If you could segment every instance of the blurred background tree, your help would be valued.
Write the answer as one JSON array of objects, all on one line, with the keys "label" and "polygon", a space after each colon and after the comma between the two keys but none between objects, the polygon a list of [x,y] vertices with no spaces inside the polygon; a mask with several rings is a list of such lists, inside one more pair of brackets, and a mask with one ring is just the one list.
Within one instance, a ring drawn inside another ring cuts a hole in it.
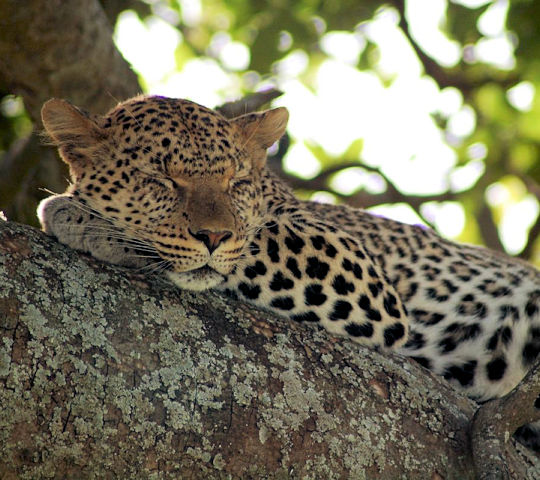
[{"label": "blurred background tree", "polygon": [[[33,0],[27,3],[39,9],[42,25],[28,27],[30,32],[54,30],[64,50],[74,39],[61,40],[76,20],[59,17],[75,6],[89,23],[107,18],[117,47],[138,77],[141,91],[187,98],[212,107],[254,91],[275,88],[285,93],[272,103],[290,108],[291,119],[287,137],[272,152],[270,163],[304,198],[329,202],[345,202],[407,222],[428,224],[448,238],[485,245],[540,264],[540,79],[540,3],[530,0],[391,0],[387,2],[348,0],[251,0],[104,0],[100,2],[46,2]],[[12,78],[22,61],[9,63],[7,52],[16,39],[19,51],[29,40],[19,34],[25,20],[14,21],[21,9],[32,10],[16,0],[0,0],[0,103],[0,207],[10,219],[36,224],[33,210],[42,193],[38,187],[63,190],[65,171],[57,166],[44,169],[27,160],[34,122],[39,129],[37,110],[30,100],[53,95],[67,98],[98,114],[137,88],[125,72],[112,87],[104,79],[114,75],[78,70],[82,85],[98,84],[104,101],[100,105],[84,91],[73,92],[73,81],[47,87],[49,75],[41,75],[33,88],[24,88]],[[40,41],[34,51],[47,56],[48,43]],[[94,4],[106,14],[90,16],[88,4]],[[50,72],[55,61],[62,63],[63,56],[48,55]],[[84,55],[73,47],[64,55]],[[56,15],[57,26],[47,15]]]}]

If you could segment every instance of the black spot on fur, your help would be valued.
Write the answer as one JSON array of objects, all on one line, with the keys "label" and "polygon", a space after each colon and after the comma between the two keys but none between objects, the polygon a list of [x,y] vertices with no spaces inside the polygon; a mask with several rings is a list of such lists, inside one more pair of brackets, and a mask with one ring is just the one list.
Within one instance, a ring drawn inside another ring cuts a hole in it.
[{"label": "black spot on fur", "polygon": [[452,337],[459,341],[463,341],[473,339],[477,337],[481,331],[480,325],[476,323],[472,324],[465,324],[457,322],[453,322],[443,331],[448,334],[452,334]]},{"label": "black spot on fur", "polygon": [[417,322],[429,326],[437,324],[445,318],[445,315],[440,313],[434,312],[428,312],[424,310],[416,309],[411,310],[411,314]]},{"label": "black spot on fur", "polygon": [[337,252],[336,248],[332,245],[331,244],[327,244],[327,246],[325,250],[326,255],[331,258],[333,258],[336,256]]},{"label": "black spot on fur", "polygon": [[380,312],[372,308],[371,303],[367,295],[361,295],[359,299],[358,304],[362,310],[364,310],[368,319],[374,321],[381,321],[382,318]]},{"label": "black spot on fur", "polygon": [[472,360],[461,365],[455,365],[448,368],[444,374],[444,378],[448,380],[455,379],[464,387],[470,386],[472,384],[474,377],[474,373],[477,365],[477,361]]},{"label": "black spot on fur", "polygon": [[265,224],[265,226],[268,230],[268,231],[274,235],[278,235],[279,233],[279,227],[277,223],[272,221]]},{"label": "black spot on fur", "polygon": [[280,259],[279,256],[279,247],[276,241],[270,238],[267,243],[267,252],[270,259],[273,263],[278,263]]},{"label": "black spot on fur", "polygon": [[294,301],[292,297],[286,296],[284,297],[278,297],[274,298],[271,302],[271,306],[278,309],[283,310],[290,310],[294,308]]},{"label": "black spot on fur", "polygon": [[370,323],[360,324],[354,323],[350,323],[345,326],[345,331],[350,335],[354,337],[365,337],[369,338],[373,336],[373,327]]},{"label": "black spot on fur", "polygon": [[417,362],[424,367],[428,369],[432,368],[431,367],[431,363],[427,358],[419,356],[413,356],[409,358],[411,358]]},{"label": "black spot on fur", "polygon": [[363,277],[363,272],[361,267],[358,263],[354,263],[353,266],[353,273],[355,276],[357,278],[361,280]]},{"label": "black spot on fur", "polygon": [[412,332],[412,330],[409,334],[408,339],[404,347],[404,348],[417,350],[425,346],[425,340],[423,334],[418,332]]},{"label": "black spot on fur", "polygon": [[499,309],[499,320],[504,320],[509,317],[513,317],[514,322],[519,320],[519,311],[515,306],[511,305],[502,305]]},{"label": "black spot on fur", "polygon": [[500,380],[503,377],[507,367],[507,363],[503,357],[499,357],[492,360],[486,365],[486,369],[487,375],[489,380],[494,381]]},{"label": "black spot on fur", "polygon": [[319,322],[320,320],[319,316],[315,313],[313,311],[309,311],[304,313],[291,316],[292,321],[303,322]]},{"label": "black spot on fur", "polygon": [[353,283],[346,281],[342,274],[335,276],[333,281],[332,286],[336,293],[342,295],[346,295],[350,292],[353,293],[355,289]]},{"label": "black spot on fur", "polygon": [[540,352],[540,342],[536,341],[526,342],[522,353],[523,363],[528,366],[535,361],[537,357]]},{"label": "black spot on fur", "polygon": [[443,354],[453,351],[457,346],[453,338],[451,337],[447,337],[442,339],[439,343],[439,345],[440,349]]},{"label": "black spot on fur", "polygon": [[241,283],[238,288],[245,297],[252,300],[256,299],[259,297],[261,290],[259,286],[257,285],[251,286],[245,283]]},{"label": "black spot on fur", "polygon": [[361,250],[357,250],[354,252],[356,257],[361,259],[365,259],[366,257],[366,256]]},{"label": "black spot on fur", "polygon": [[260,249],[259,245],[253,242],[251,242],[249,246],[249,248],[250,254],[254,256],[259,254],[260,253]]},{"label": "black spot on fur", "polygon": [[349,316],[352,309],[352,305],[346,301],[339,300],[334,303],[333,310],[331,313],[329,318],[333,321],[338,320],[346,320]]},{"label": "black spot on fur", "polygon": [[532,292],[530,299],[526,305],[525,308],[525,313],[531,318],[538,313],[539,309],[540,297],[540,290],[539,290]]},{"label": "black spot on fur", "polygon": [[282,272],[278,272],[274,274],[269,286],[271,290],[275,291],[279,291],[283,289],[286,290],[293,288],[294,284],[292,280],[288,278],[283,276]]},{"label": "black spot on fur", "polygon": [[397,299],[396,298],[393,294],[389,293],[385,296],[383,303],[385,310],[391,317],[400,319],[399,318],[401,317],[401,313],[396,307],[397,303]]},{"label": "black spot on fur", "polygon": [[249,266],[245,268],[244,272],[246,276],[250,279],[252,279],[259,275],[263,275],[266,273],[267,269],[263,262],[259,261],[256,261],[254,265]]},{"label": "black spot on fur", "polygon": [[298,254],[301,252],[305,244],[304,240],[293,232],[290,228],[286,227],[289,234],[285,239],[285,244],[293,253]]},{"label": "black spot on fur", "polygon": [[312,284],[305,287],[304,294],[305,300],[305,304],[309,306],[311,305],[318,306],[322,305],[326,300],[328,296],[322,293],[322,285],[318,284]]},{"label": "black spot on fur", "polygon": [[389,327],[384,330],[384,334],[385,346],[390,347],[397,341],[404,337],[405,333],[405,329],[402,323],[397,323]]},{"label": "black spot on fur", "polygon": [[426,291],[428,298],[436,300],[438,302],[444,302],[448,300],[449,296],[446,294],[438,294],[436,289],[432,288],[428,288]]},{"label": "black spot on fur", "polygon": [[311,236],[310,239],[310,240],[313,246],[316,250],[321,250],[325,243],[325,241],[324,237],[323,237],[319,235],[315,236]]},{"label": "black spot on fur", "polygon": [[324,280],[328,274],[329,268],[329,264],[319,261],[319,259],[315,257],[309,257],[307,260],[306,274],[311,278],[316,278],[320,280]]},{"label": "black spot on fur", "polygon": [[380,282],[376,282],[378,283],[370,283],[369,282],[368,287],[373,297],[376,298],[382,289],[382,283]]},{"label": "black spot on fur", "polygon": [[290,256],[287,260],[286,265],[287,269],[292,273],[295,278],[300,279],[302,275],[298,267],[298,264],[295,258],[291,257]]}]

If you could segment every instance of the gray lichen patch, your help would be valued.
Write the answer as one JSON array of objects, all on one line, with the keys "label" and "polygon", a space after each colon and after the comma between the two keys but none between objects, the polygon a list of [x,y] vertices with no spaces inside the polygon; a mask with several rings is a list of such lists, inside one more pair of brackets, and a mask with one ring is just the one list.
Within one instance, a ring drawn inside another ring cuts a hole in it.
[{"label": "gray lichen patch", "polygon": [[[306,479],[371,478],[394,479],[407,472],[410,478],[430,478],[433,471],[447,471],[450,467],[467,479],[467,465],[456,446],[461,434],[452,431],[452,422],[469,418],[469,406],[448,408],[450,394],[433,382],[423,386],[414,368],[406,371],[402,363],[343,341],[336,343],[324,333],[285,322],[228,302],[220,295],[205,296],[173,292],[165,283],[150,279],[132,283],[121,271],[72,254],[29,231],[36,262],[28,262],[13,275],[0,265],[0,308],[7,307],[6,329],[0,332],[0,473],[14,473],[15,478],[238,478]],[[252,327],[255,320],[268,323],[271,335],[265,336]],[[454,432],[457,440],[442,449],[436,439]],[[418,427],[407,423],[407,418],[421,418]],[[418,394],[411,393],[410,382],[418,383]]]},{"label": "gray lichen patch", "polygon": [[0,378],[6,377],[9,374],[11,362],[11,358],[13,343],[12,338],[4,337],[0,344]]}]

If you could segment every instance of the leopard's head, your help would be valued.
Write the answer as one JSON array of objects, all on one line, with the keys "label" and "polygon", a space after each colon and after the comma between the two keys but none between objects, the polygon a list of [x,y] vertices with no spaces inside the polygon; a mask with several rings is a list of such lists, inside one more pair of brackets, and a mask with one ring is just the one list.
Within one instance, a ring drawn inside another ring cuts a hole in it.
[{"label": "leopard's head", "polygon": [[250,237],[262,222],[262,199],[261,176],[266,161],[266,149],[283,135],[289,114],[284,108],[249,114],[230,120],[214,111],[187,100],[150,96],[139,96],[121,103],[104,116],[89,115],[65,101],[56,99],[49,100],[42,109],[43,122],[49,136],[57,146],[63,160],[69,165],[72,184],[69,191],[75,198],[112,223],[119,231],[153,249],[167,265],[182,286],[195,289],[213,286],[231,272],[242,256],[246,255]]}]

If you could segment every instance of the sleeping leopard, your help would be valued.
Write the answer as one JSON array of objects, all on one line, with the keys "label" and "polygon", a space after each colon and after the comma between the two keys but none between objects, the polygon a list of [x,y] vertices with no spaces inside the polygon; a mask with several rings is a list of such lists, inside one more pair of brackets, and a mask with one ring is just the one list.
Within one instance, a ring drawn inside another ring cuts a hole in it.
[{"label": "sleeping leopard", "polygon": [[[217,289],[296,321],[321,325],[333,334],[345,336],[358,343],[407,355],[464,391],[470,397],[480,402],[504,395],[517,385],[534,363],[540,351],[540,272],[530,265],[483,248],[449,242],[427,228],[400,223],[345,206],[324,205],[301,200],[265,166],[266,150],[284,134],[288,118],[287,109],[279,108],[228,119],[217,112],[187,100],[139,95],[120,104],[104,116],[91,115],[62,100],[52,99],[42,107],[43,126],[70,168],[71,184],[66,193],[44,199],[38,213],[44,230],[61,242],[107,262],[166,274],[175,285],[190,290]],[[531,427],[523,433],[533,437],[530,444],[538,451],[537,431]]]}]

